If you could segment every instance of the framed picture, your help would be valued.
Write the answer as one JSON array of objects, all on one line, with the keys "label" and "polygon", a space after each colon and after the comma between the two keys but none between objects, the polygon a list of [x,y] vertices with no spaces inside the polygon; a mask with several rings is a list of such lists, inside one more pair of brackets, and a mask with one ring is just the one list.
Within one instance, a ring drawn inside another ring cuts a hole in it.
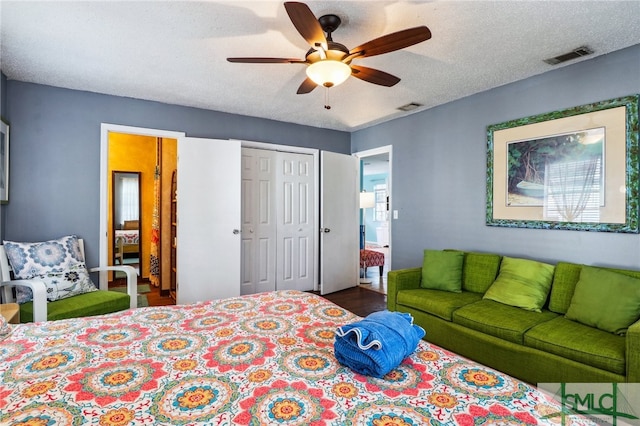
[{"label": "framed picture", "polygon": [[0,120],[0,203],[8,203],[9,174],[9,125]]},{"label": "framed picture", "polygon": [[490,226],[638,233],[639,186],[638,125],[638,94],[487,126],[487,180],[486,223]]}]

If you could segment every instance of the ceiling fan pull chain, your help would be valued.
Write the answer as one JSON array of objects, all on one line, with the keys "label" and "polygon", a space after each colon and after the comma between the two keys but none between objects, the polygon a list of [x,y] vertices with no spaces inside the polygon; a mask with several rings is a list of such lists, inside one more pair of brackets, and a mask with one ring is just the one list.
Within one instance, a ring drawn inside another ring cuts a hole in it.
[{"label": "ceiling fan pull chain", "polygon": [[329,87],[325,87],[325,103],[324,108],[328,110],[331,109],[329,98]]}]

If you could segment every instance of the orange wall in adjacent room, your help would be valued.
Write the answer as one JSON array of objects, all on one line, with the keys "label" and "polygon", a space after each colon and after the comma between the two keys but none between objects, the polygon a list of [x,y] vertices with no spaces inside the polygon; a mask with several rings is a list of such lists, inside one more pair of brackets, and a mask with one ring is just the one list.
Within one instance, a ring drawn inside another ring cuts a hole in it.
[{"label": "orange wall in adjacent room", "polygon": [[[158,143],[161,148],[161,212],[160,216],[161,244],[161,289],[168,291],[170,286],[170,222],[171,178],[173,170],[177,168],[177,140],[147,136],[110,132],[108,147],[108,229],[113,229],[112,171],[140,172],[141,179],[140,234],[142,243],[140,261],[140,278],[148,278],[150,273],[150,249],[153,211],[154,207],[154,178]],[[109,263],[113,265],[113,238],[108,241],[109,253]]]},{"label": "orange wall in adjacent room", "polygon": [[[141,179],[140,186],[140,196],[141,200],[140,211],[140,235],[142,243],[140,260],[141,264],[141,277],[146,279],[149,275],[150,262],[149,257],[149,244],[151,240],[151,231],[154,197],[153,193],[156,158],[156,137],[114,133],[109,133],[108,164],[109,225],[109,229],[113,229],[112,182],[112,171],[140,172]],[[113,241],[109,241],[109,259],[113,259]]]}]

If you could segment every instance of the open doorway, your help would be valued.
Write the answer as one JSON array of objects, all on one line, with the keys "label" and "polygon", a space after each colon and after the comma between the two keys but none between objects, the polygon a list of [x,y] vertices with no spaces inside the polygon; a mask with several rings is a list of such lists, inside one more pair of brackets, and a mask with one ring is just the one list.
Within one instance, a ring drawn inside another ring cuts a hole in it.
[{"label": "open doorway", "polygon": [[[134,261],[137,266],[139,290],[152,284],[160,296],[164,295],[169,296],[169,267],[170,221],[160,219],[169,217],[170,201],[170,176],[175,167],[176,156],[175,149],[178,138],[185,135],[182,133],[115,125],[103,123],[101,129],[100,226],[100,265],[129,264]],[[117,174],[128,177],[137,176],[137,212],[121,213],[114,204],[120,193],[117,189]],[[100,288],[117,287],[119,283],[119,277],[107,272],[100,275]]]},{"label": "open doorway", "polygon": [[387,275],[391,265],[391,251],[392,187],[391,182],[392,146],[386,146],[353,154],[361,160],[360,192],[370,193],[369,200],[373,199],[361,209],[361,271],[361,286],[385,294],[387,289]]}]

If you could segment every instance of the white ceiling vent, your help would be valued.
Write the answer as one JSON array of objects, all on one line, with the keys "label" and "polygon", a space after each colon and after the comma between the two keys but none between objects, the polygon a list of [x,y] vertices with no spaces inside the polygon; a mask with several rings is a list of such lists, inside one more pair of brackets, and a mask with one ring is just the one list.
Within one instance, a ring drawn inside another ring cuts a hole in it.
[{"label": "white ceiling vent", "polygon": [[410,103],[399,107],[397,109],[405,112],[413,110],[422,106],[424,105],[419,103],[413,102]]},{"label": "white ceiling vent", "polygon": [[581,57],[593,54],[594,52],[593,50],[586,46],[581,47],[577,48],[570,52],[551,58],[543,60],[548,64],[555,65]]}]

